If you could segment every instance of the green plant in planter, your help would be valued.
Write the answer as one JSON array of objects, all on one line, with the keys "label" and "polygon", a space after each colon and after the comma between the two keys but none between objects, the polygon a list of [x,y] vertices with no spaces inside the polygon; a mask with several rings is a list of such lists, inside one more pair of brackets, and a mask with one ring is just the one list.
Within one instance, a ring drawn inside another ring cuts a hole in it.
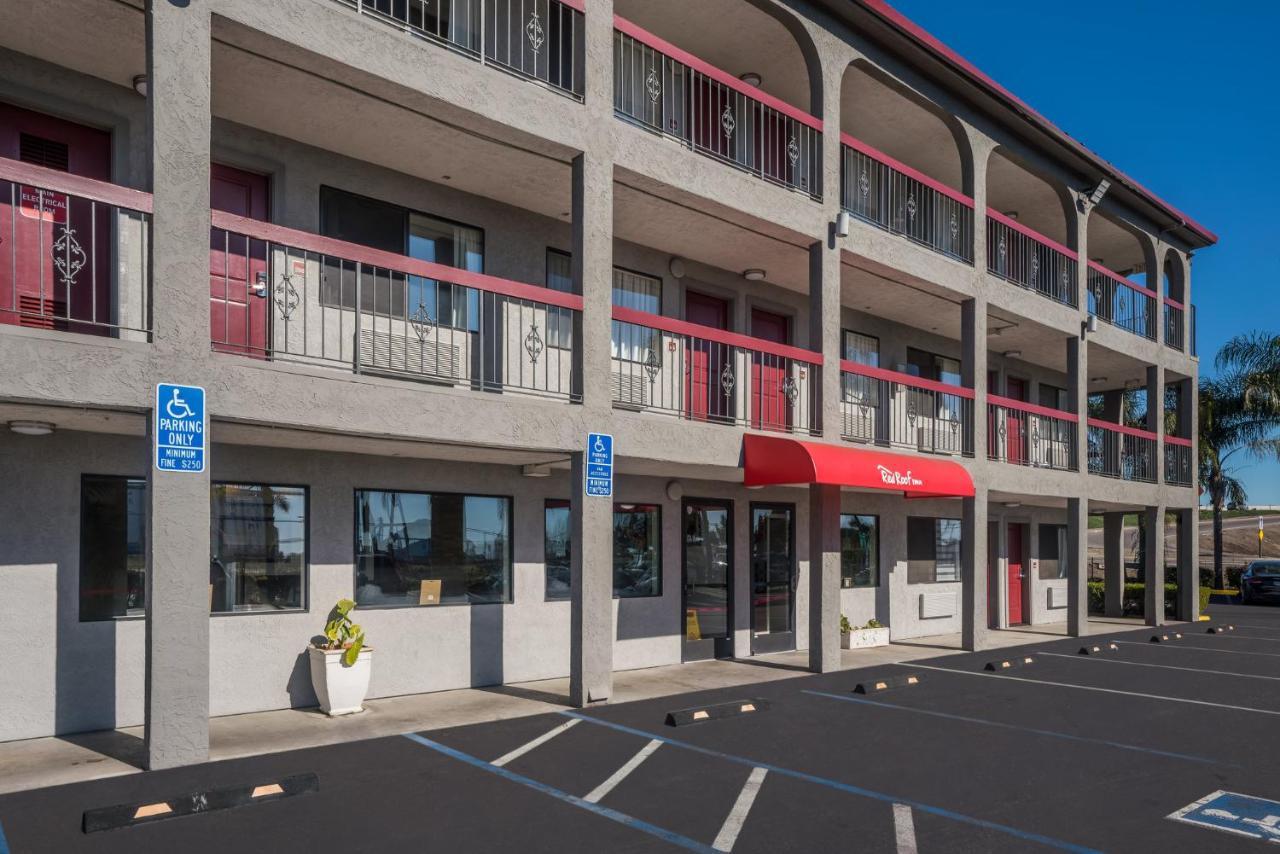
[{"label": "green plant in planter", "polygon": [[338,601],[330,613],[329,618],[325,626],[324,633],[327,642],[323,648],[329,650],[344,649],[343,662],[348,666],[354,665],[364,644],[365,636],[361,626],[353,622],[348,614],[357,606],[353,600],[344,598]]},{"label": "green plant in planter", "polygon": [[876,629],[884,627],[877,619],[873,618],[868,621],[864,628],[869,629]]},{"label": "green plant in planter", "polygon": [[843,634],[847,634],[851,632],[852,628],[851,624],[845,615],[841,615],[840,622],[840,632]]}]

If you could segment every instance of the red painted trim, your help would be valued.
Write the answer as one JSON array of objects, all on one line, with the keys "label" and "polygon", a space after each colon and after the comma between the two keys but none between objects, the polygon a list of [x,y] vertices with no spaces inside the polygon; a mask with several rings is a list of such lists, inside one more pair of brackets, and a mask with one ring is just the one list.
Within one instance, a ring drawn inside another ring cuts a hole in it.
[{"label": "red painted trim", "polygon": [[100,203],[147,213],[152,212],[152,197],[149,193],[7,158],[0,157],[0,179],[62,193]]},{"label": "red painted trim", "polygon": [[1097,262],[1091,260],[1087,263],[1089,268],[1115,281],[1119,284],[1149,297],[1154,300],[1159,299],[1159,296],[1154,290],[1138,284],[1110,270]]},{"label": "red painted trim", "polygon": [[1074,413],[1068,412],[996,395],[988,394],[987,399],[989,405],[1023,412],[1073,423],[1078,423],[1078,416]]},{"label": "red painted trim", "polygon": [[1159,438],[1156,433],[1151,432],[1094,418],[1090,418],[1086,421],[1088,426],[1145,439],[1155,441]]},{"label": "red painted trim", "polygon": [[974,390],[966,387],[952,385],[886,369],[869,366],[846,360],[841,360],[841,370],[845,373],[849,373],[889,382],[901,384],[921,389],[968,399],[974,399]]},{"label": "red painted trim", "polygon": [[1167,444],[1184,447],[1191,447],[1193,443],[1191,439],[1172,436],[1165,436],[1164,439]]},{"label": "red painted trim", "polygon": [[959,202],[972,209],[974,205],[972,198],[920,172],[849,134],[842,132],[840,136],[843,145],[852,148],[929,187],[934,190]]},{"label": "red painted trim", "polygon": [[585,13],[585,0],[558,0],[558,2],[575,10],[580,12]]},{"label": "red painted trim", "polygon": [[1169,297],[1165,296],[1163,299],[1164,304],[1177,309],[1180,311],[1184,311],[1185,307],[1183,303],[1176,301]]},{"label": "red painted trim", "polygon": [[765,105],[818,131],[823,132],[823,121],[771,95],[704,61],[616,14],[613,21],[615,29],[656,50],[674,60]]},{"label": "red painted trim", "polygon": [[987,212],[988,218],[993,219],[1052,249],[1070,258],[1078,259],[1078,253],[1062,244],[1006,216],[992,208],[988,207]]},{"label": "red painted trim", "polygon": [[273,224],[214,210],[210,212],[212,227],[292,248],[393,270],[406,274],[443,281],[524,300],[581,311],[583,303],[582,297],[529,284],[445,266]]},{"label": "red painted trim", "polygon": [[615,305],[612,310],[613,320],[629,323],[679,335],[694,337],[743,349],[751,350],[817,366],[822,366],[822,356],[812,351],[788,345],[779,344],[741,334]]},{"label": "red painted trim", "polygon": [[956,67],[982,87],[993,92],[1007,101],[1020,113],[1092,162],[1100,169],[1126,183],[1154,204],[1185,223],[1189,228],[1210,243],[1217,243],[1218,236],[1151,192],[1063,131],[1011,92],[1003,87],[930,33],[882,0],[858,0],[862,5],[930,51]]}]

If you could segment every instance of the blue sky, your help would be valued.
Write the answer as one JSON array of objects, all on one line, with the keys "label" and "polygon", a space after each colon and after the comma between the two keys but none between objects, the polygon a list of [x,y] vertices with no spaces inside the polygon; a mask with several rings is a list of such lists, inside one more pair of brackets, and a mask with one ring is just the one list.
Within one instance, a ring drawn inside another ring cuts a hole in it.
[{"label": "blue sky", "polygon": [[[1275,271],[1280,248],[1280,115],[1275,37],[1280,31],[1280,4],[1263,0],[1218,3],[1192,0],[1082,0],[1071,3],[1028,3],[1024,0],[984,0],[980,3],[945,3],[940,0],[896,0],[895,6],[1067,132],[1139,182],[1219,235],[1220,244],[1198,253],[1193,260],[1192,297],[1197,306],[1202,374],[1211,376],[1216,349],[1235,333],[1261,327],[1280,334],[1280,295]],[[1280,504],[1280,465],[1268,463],[1240,467],[1252,503]]]}]

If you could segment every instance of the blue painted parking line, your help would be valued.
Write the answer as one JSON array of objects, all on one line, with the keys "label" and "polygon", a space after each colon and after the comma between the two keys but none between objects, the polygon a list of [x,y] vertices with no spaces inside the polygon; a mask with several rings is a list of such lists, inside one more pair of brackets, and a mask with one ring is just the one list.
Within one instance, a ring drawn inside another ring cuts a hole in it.
[{"label": "blue painted parking line", "polygon": [[1095,849],[948,810],[943,808],[768,763],[715,750],[665,736],[661,734],[635,728],[571,711],[560,711],[561,715],[579,719],[592,724],[651,739],[657,739],[667,744],[737,764],[757,768],[779,775],[890,804],[902,804],[922,812],[972,826],[999,832],[1027,841],[1078,854],[1102,854]]},{"label": "blue painted parking line", "polygon": [[3,825],[0,823],[0,854],[10,854],[10,848],[3,830]]},{"label": "blue painted parking line", "polygon": [[856,697],[803,689],[802,693],[858,704],[911,712],[924,715],[1010,730],[1020,731],[1043,736],[1110,747],[1192,762],[1233,767],[1240,767],[1237,763],[1225,762],[1215,759],[1161,750],[1123,743],[1048,730],[925,709],[916,708]]},{"label": "blue painted parking line", "polygon": [[[449,747],[415,733],[408,733],[405,737],[433,750],[482,770],[556,798],[579,808],[686,849],[704,854],[718,854],[712,847],[671,831],[666,830],[636,818],[588,801],[525,776]],[[6,849],[0,848],[0,854],[8,854]]]}]

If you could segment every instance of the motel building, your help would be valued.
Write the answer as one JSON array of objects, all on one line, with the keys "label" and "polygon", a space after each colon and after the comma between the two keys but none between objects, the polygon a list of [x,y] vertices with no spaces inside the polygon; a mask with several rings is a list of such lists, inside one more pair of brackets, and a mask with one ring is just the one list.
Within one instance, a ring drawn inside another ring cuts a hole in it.
[{"label": "motel building", "polygon": [[[1142,516],[1148,622],[1196,618],[1196,337],[1190,259],[1216,236],[1096,155],[880,0],[45,0],[0,5],[0,616],[9,644],[0,701],[0,742],[146,724],[148,764],[158,769],[206,757],[209,717],[315,705],[305,650],[338,599],[351,597],[374,652],[370,699],[569,676],[574,704],[607,702],[617,671],[805,649],[814,672],[841,666],[839,623],[881,622],[896,640],[958,633],[972,650],[1020,623],[1086,632],[1088,520],[1103,516],[1105,610],[1121,609],[1123,514]],[[157,470],[153,438],[162,382],[202,387],[208,420],[203,470]],[[612,496],[586,495],[589,433],[613,437]],[[1158,608],[1159,579],[1178,585],[1175,609]]]}]

